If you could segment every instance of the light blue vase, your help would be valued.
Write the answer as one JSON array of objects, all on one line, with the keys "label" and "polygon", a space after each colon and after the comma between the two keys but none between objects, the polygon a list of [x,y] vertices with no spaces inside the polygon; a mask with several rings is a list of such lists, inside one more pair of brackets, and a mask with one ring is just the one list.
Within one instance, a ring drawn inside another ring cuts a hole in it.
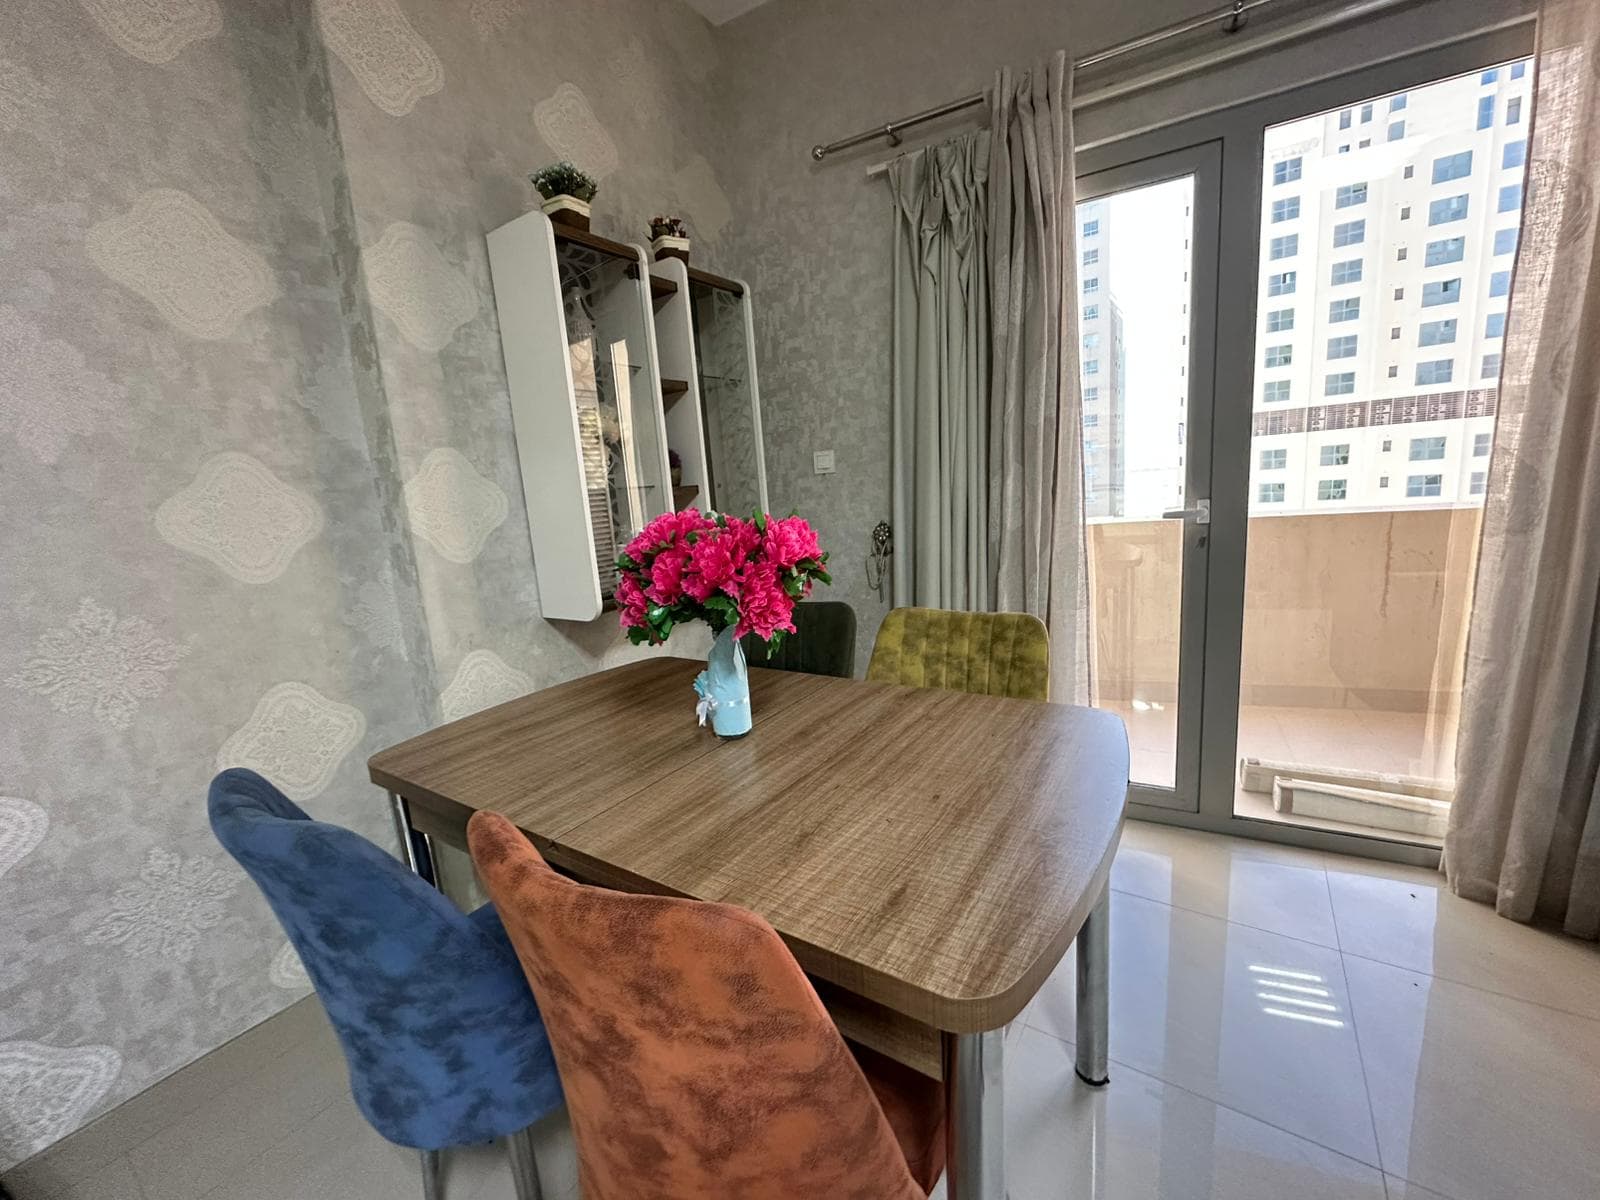
[{"label": "light blue vase", "polygon": [[697,710],[701,726],[709,720],[715,734],[725,738],[741,737],[753,727],[747,670],[742,644],[735,636],[733,627],[729,626],[715,636],[706,669],[695,678],[695,689],[700,698]]}]

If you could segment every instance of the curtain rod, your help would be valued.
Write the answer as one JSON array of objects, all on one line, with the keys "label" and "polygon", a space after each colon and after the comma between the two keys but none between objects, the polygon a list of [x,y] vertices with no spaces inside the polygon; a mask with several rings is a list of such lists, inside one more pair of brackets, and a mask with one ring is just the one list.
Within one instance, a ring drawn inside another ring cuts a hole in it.
[{"label": "curtain rod", "polygon": [[[1263,49],[1329,29],[1356,19],[1377,14],[1414,0],[1360,0],[1305,19],[1267,39],[1258,47],[1219,50],[1176,68],[1159,71],[1125,85],[1113,85],[1074,99],[1074,107],[1105,100],[1135,89],[1130,85],[1151,86],[1218,62],[1236,58],[1257,48]],[[1247,13],[1274,0],[1236,0],[1228,6],[1154,31],[1074,61],[1074,70],[1083,70],[1220,22],[1223,34],[1232,35],[1244,28]],[[830,143],[812,146],[811,157],[819,162],[832,154],[884,136],[893,146],[900,145],[902,130],[987,102],[987,92],[978,92]]]}]

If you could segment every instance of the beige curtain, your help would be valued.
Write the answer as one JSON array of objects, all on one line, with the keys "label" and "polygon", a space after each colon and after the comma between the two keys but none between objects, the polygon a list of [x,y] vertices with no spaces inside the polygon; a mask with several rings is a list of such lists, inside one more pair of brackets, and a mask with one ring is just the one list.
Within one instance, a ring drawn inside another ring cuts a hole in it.
[{"label": "beige curtain", "polygon": [[1539,18],[1536,91],[1523,228],[1513,287],[1498,416],[1468,650],[1457,766],[1458,787],[1444,852],[1451,888],[1516,920],[1550,919],[1581,938],[1600,938],[1600,208],[1600,5],[1593,0],[1546,0]]},{"label": "beige curtain", "polygon": [[979,610],[991,607],[986,461],[989,345],[986,187],[989,161],[987,133],[979,132],[899,157],[889,166],[888,181],[895,206],[892,406],[893,410],[892,521],[896,536],[893,583],[894,604]]},{"label": "beige curtain", "polygon": [[1032,613],[1048,621],[1052,644],[1052,696],[1068,702],[1087,702],[1089,661],[1078,348],[1075,327],[1076,270],[1071,78],[1066,52],[1057,52],[1050,61],[1014,80],[1009,69],[998,72],[994,85],[990,137],[990,239],[993,342],[988,473],[988,539],[996,609]]}]

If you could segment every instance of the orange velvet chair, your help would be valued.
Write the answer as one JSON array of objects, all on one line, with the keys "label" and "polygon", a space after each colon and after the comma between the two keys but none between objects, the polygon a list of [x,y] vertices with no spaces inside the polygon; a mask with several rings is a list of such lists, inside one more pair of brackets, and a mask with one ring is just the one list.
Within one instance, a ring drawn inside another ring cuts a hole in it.
[{"label": "orange velvet chair", "polygon": [[561,1076],[578,1151],[581,1193],[589,1200],[922,1200],[933,1187],[944,1161],[945,1122],[941,1084],[868,1051],[851,1052],[793,957],[771,926],[751,912],[724,904],[611,891],[570,881],[552,871],[522,833],[502,815],[480,811],[467,827],[471,854],[533,987]]}]

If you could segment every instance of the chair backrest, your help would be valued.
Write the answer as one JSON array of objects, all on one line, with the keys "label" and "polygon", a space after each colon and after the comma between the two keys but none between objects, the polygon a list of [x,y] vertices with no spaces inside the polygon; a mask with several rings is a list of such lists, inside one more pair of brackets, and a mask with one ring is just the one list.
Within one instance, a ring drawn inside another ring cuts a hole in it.
[{"label": "chair backrest", "polygon": [[838,601],[811,601],[796,604],[792,618],[797,631],[786,636],[776,652],[769,657],[767,645],[754,635],[747,635],[742,644],[750,666],[847,678],[853,677],[855,669],[856,616],[849,604]]},{"label": "chair backrest", "polygon": [[1045,624],[1034,616],[1020,613],[982,613],[907,607],[888,612],[878,632],[867,674],[869,680],[1024,699],[1047,700],[1049,692],[1049,640]]},{"label": "chair backrest", "polygon": [[230,768],[212,780],[208,801],[211,826],[220,842],[257,883],[300,956],[342,1044],[357,1105],[381,1135],[401,1145],[431,1150],[485,1141],[520,1130],[560,1104],[560,1087],[539,1014],[511,945],[492,910],[470,917],[382,849],[350,830],[311,819],[272,784],[252,771]]},{"label": "chair backrest", "polygon": [[469,823],[469,844],[481,878],[497,906],[541,1006],[563,1080],[579,1157],[581,1191],[586,1200],[704,1200],[708,1197],[776,1200],[924,1200],[867,1080],[793,957],[770,926],[752,913],[728,905],[616,892],[575,883],[553,873],[519,830],[498,813],[478,812]]}]

